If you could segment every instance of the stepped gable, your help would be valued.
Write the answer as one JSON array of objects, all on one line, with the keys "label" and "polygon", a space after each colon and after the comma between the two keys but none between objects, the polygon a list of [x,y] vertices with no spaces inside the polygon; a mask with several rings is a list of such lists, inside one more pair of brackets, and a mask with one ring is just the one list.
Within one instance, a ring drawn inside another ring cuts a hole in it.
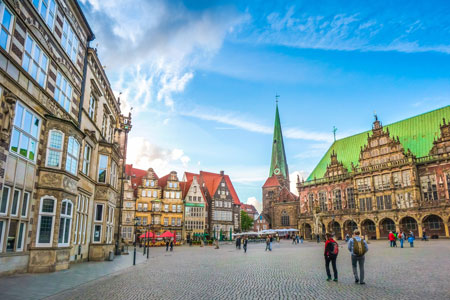
[{"label": "stepped gable", "polygon": [[274,187],[281,186],[276,175],[273,175],[267,179],[263,186],[263,188],[268,187]]}]

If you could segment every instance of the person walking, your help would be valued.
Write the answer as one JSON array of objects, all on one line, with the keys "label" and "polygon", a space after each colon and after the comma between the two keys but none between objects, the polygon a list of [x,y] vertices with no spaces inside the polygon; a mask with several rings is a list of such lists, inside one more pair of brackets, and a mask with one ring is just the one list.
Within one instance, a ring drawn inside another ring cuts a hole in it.
[{"label": "person walking", "polygon": [[[364,279],[364,267],[365,255],[369,249],[366,241],[360,237],[360,232],[357,228],[354,232],[354,237],[349,240],[348,245],[348,249],[351,253],[352,267],[355,279],[355,283],[360,283],[361,285],[365,284]],[[357,265],[359,264],[360,275],[358,278]]]},{"label": "person walking", "polygon": [[300,239],[298,234],[296,234],[296,243],[299,244],[299,241]]},{"label": "person walking", "polygon": [[345,240],[348,244],[349,238],[350,238],[348,232],[345,237]]},{"label": "person walking", "polygon": [[296,243],[296,239],[295,235],[292,235],[292,244],[295,244]]},{"label": "person walking", "polygon": [[390,247],[394,247],[395,236],[394,235],[392,231],[390,231],[388,237],[388,238],[390,242]]},{"label": "person walking", "polygon": [[325,248],[324,252],[325,260],[325,264],[327,276],[327,281],[331,281],[331,273],[329,267],[330,261],[332,265],[334,278],[333,281],[337,282],[338,280],[338,274],[336,264],[336,260],[338,255],[339,247],[338,243],[333,239],[333,235],[331,233],[327,233],[326,236],[327,239],[325,243]]},{"label": "person walking", "polygon": [[265,251],[269,250],[270,248],[270,239],[268,235],[266,238],[266,246]]},{"label": "person walking", "polygon": [[304,235],[300,236],[300,241],[302,245],[303,243],[304,237],[302,236]]},{"label": "person walking", "polygon": [[405,233],[401,230],[400,229],[399,237],[401,248],[403,248],[403,244],[405,239]]},{"label": "person walking", "polygon": [[408,241],[410,244],[411,249],[413,246],[414,248],[414,242],[415,238],[413,233],[412,232],[411,230],[409,237],[408,236]]},{"label": "person walking", "polygon": [[318,234],[316,234],[317,243],[320,243],[320,235]]},{"label": "person walking", "polygon": [[422,232],[422,241],[428,241],[428,239],[426,233],[426,229],[424,228]]},{"label": "person walking", "polygon": [[167,239],[165,239],[166,245],[166,253],[169,249],[169,240]]},{"label": "person walking", "polygon": [[394,235],[394,247],[397,247],[397,244],[398,234],[395,230],[393,233]]},{"label": "person walking", "polygon": [[269,247],[269,251],[272,251],[272,246],[273,238],[270,234],[269,237],[269,242],[270,240]]},{"label": "person walking", "polygon": [[172,237],[170,240],[170,251],[172,252],[173,251],[174,241]]},{"label": "person walking", "polygon": [[243,241],[243,245],[244,253],[246,253],[248,244],[248,240],[247,236],[245,236]]}]

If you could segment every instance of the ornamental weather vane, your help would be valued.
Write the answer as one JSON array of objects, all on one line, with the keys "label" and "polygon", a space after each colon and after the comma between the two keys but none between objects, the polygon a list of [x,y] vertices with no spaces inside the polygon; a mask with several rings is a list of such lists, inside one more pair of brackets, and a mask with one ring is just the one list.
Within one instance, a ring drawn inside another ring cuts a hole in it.
[{"label": "ornamental weather vane", "polygon": [[332,129],[334,137],[334,141],[336,141],[336,133],[338,129],[334,126],[333,127],[333,131]]},{"label": "ornamental weather vane", "polygon": [[275,98],[276,96],[276,104],[278,104],[280,95],[278,95],[277,92]]}]

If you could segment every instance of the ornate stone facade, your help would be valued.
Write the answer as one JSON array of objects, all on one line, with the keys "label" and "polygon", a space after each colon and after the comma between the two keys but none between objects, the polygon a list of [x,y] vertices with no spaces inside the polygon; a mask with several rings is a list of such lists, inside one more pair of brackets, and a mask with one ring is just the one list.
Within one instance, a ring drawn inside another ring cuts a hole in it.
[{"label": "ornate stone facade", "polygon": [[[328,152],[330,163],[326,164],[326,169],[322,178],[317,179],[318,170],[322,170],[325,158],[320,163],[307,181],[298,180],[297,187],[300,198],[300,214],[298,220],[298,228],[307,239],[316,234],[322,235],[326,232],[334,232],[339,240],[356,228],[360,228],[363,235],[370,239],[380,239],[387,238],[389,231],[412,231],[416,236],[421,237],[424,229],[429,237],[449,237],[450,205],[449,197],[450,185],[450,126],[445,119],[450,117],[450,107],[447,107],[383,127],[376,116],[371,132],[367,132],[365,140],[362,134],[335,142]],[[361,144],[359,154],[353,154],[352,149],[359,146],[355,144]],[[420,158],[415,154],[426,154]],[[347,162],[340,161],[341,155]],[[435,142],[427,142],[432,138]]]}]

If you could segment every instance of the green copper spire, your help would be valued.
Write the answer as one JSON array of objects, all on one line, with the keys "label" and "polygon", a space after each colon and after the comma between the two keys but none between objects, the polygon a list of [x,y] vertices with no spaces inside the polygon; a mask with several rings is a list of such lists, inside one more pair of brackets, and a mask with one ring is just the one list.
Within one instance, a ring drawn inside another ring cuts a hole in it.
[{"label": "green copper spire", "polygon": [[282,175],[285,179],[289,179],[289,174],[284,145],[280,120],[278,108],[278,103],[276,106],[275,124],[274,127],[273,142],[271,162],[269,176],[270,178],[273,174],[278,175]]}]

